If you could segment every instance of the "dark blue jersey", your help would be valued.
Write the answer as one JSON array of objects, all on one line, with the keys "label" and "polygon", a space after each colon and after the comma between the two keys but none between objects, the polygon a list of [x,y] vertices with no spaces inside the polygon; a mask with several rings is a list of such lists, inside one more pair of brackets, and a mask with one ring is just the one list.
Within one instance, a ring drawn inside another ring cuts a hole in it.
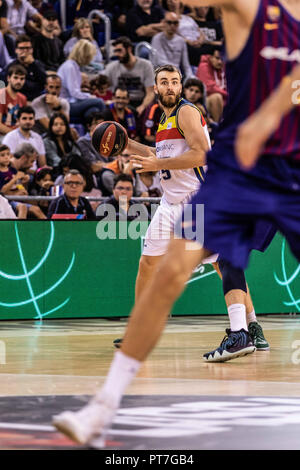
[{"label": "dark blue jersey", "polygon": [[[261,0],[248,40],[242,51],[236,59],[227,62],[226,71],[229,99],[224,111],[224,119],[220,126],[215,139],[215,146],[209,156],[209,160],[215,160],[219,164],[229,167],[238,168],[233,149],[238,126],[252,114],[269,96],[296,64],[300,62],[300,21],[296,20],[281,4],[278,0]],[[300,106],[296,106],[283,120],[279,128],[271,137],[262,152],[262,157],[284,157],[300,168]],[[250,172],[255,176],[265,176],[265,165],[277,167],[280,163],[273,162],[274,158],[266,164],[266,158],[262,158],[255,169]]]}]

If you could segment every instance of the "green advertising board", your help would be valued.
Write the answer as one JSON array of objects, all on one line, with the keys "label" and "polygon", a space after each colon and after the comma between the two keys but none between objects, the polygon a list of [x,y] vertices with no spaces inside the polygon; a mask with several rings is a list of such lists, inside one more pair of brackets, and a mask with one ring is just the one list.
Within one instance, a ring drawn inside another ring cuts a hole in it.
[{"label": "green advertising board", "polygon": [[[128,315],[134,300],[134,286],[142,244],[142,240],[138,233],[130,238],[126,235],[126,225],[121,230],[117,224],[115,236],[105,239],[103,228],[98,222],[76,221],[11,221],[0,221],[1,232],[0,265],[0,319],[31,319],[56,318],[119,317]],[[254,252],[246,274],[257,313],[300,312],[300,266],[292,256],[283,238],[278,234],[265,254]],[[190,280],[184,293],[174,306],[172,315],[194,315],[225,314],[225,308],[221,282],[211,265],[198,267]]]}]

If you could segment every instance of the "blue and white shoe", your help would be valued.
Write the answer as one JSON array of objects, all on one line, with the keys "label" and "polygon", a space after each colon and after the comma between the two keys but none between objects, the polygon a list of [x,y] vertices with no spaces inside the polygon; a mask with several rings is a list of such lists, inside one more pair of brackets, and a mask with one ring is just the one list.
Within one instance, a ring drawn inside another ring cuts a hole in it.
[{"label": "blue and white shoe", "polygon": [[216,349],[203,355],[204,361],[209,362],[223,362],[255,352],[255,347],[247,330],[242,329],[238,331],[231,331],[230,329],[226,329],[227,334],[222,341],[220,346]]}]

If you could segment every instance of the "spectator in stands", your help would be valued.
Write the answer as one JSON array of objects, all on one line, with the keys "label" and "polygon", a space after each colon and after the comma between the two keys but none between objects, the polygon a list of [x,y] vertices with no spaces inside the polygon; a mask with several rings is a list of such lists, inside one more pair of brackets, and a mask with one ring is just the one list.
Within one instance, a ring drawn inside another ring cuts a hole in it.
[{"label": "spectator in stands", "polygon": [[109,80],[107,76],[102,74],[99,74],[98,76],[90,81],[90,87],[92,94],[99,98],[101,98],[104,102],[107,105],[111,103],[113,97],[113,93],[112,92],[109,88],[110,84]]},{"label": "spectator in stands", "polygon": [[7,134],[16,128],[17,116],[19,109],[27,104],[27,98],[20,92],[24,85],[26,77],[26,69],[22,66],[17,64],[10,67],[9,66],[7,78],[8,83],[7,87],[0,89],[0,133],[2,136]]},{"label": "spectator in stands", "polygon": [[95,46],[96,50],[96,54],[93,59],[93,60],[89,65],[85,66],[83,70],[87,73],[93,74],[97,73],[104,68],[103,61],[103,57],[100,49],[97,42],[93,36],[93,27],[91,22],[86,18],[78,18],[75,24],[73,29],[72,36],[66,43],[64,47],[64,53],[66,57],[71,53],[72,49],[77,42],[81,39],[85,39],[91,42]]},{"label": "spectator in stands", "polygon": [[[113,192],[115,177],[121,174],[127,175],[131,177],[133,181],[133,185],[135,186],[135,179],[134,174],[132,170],[132,165],[130,161],[130,154],[125,150],[122,154],[118,155],[118,156],[115,160],[111,162],[106,164],[102,170],[98,178],[98,185],[102,192],[103,196],[110,196]],[[139,195],[135,191],[135,195],[137,196]]]},{"label": "spectator in stands", "polygon": [[116,87],[113,97],[113,101],[107,108],[104,112],[104,121],[114,121],[118,122],[127,130],[128,136],[132,139],[137,139],[137,129],[135,115],[135,110],[129,106],[129,95],[128,90],[124,87]]},{"label": "spectator in stands", "polygon": [[[33,183],[29,187],[29,194],[35,196],[51,196],[51,189],[54,185],[52,178],[52,173],[51,168],[47,167],[42,167],[37,169],[34,175]],[[49,205],[49,201],[43,200],[38,201],[38,205],[44,214],[47,215]]]},{"label": "spectator in stands", "polygon": [[210,54],[216,47],[221,49],[223,42],[224,37],[221,22],[219,21],[212,21],[207,19],[210,8],[208,7],[197,7],[192,9],[191,17],[195,20],[204,36],[204,42],[200,50],[200,54],[203,55]]},{"label": "spectator in stands", "polygon": [[108,10],[111,14],[112,18],[112,27],[113,31],[119,35],[123,35],[127,34],[126,25],[126,20],[127,14],[134,5],[135,1],[133,0],[109,0]]},{"label": "spectator in stands", "polygon": [[[1,195],[0,196],[0,219],[16,219],[17,217],[11,206],[6,198]],[[25,217],[17,216],[19,217],[17,218],[27,218]],[[25,204],[24,207],[26,207]]]},{"label": "spectator in stands", "polygon": [[211,55],[203,56],[199,65],[197,72],[197,76],[204,84],[206,88],[207,98],[207,107],[214,121],[219,122],[223,112],[224,105],[226,102],[228,94],[227,90],[225,72],[223,61],[219,50],[215,49]]},{"label": "spectator in stands", "polygon": [[42,18],[42,23],[41,32],[33,37],[34,53],[34,57],[44,64],[46,71],[56,71],[60,65],[64,60],[63,45],[62,41],[58,38],[56,34],[57,22],[57,15],[55,11],[47,10]]},{"label": "spectator in stands", "polygon": [[187,46],[183,38],[177,34],[179,22],[179,18],[177,14],[173,12],[166,12],[163,22],[163,31],[155,35],[152,39],[151,44],[154,50],[151,59],[152,63],[155,68],[161,65],[168,64],[172,64],[182,71],[184,78],[187,78],[193,75],[193,73],[189,61]]},{"label": "spectator in stands", "polygon": [[81,150],[82,158],[87,164],[91,169],[92,173],[97,175],[103,168],[108,162],[113,160],[113,156],[108,159],[103,157],[96,151],[92,144],[91,139],[94,130],[97,125],[104,121],[104,114],[99,112],[95,112],[90,114],[86,123],[88,131],[84,136],[79,138],[77,144]]},{"label": "spectator in stands", "polygon": [[37,161],[39,166],[46,165],[45,148],[43,140],[40,135],[32,130],[35,124],[35,114],[34,109],[30,106],[25,106],[20,108],[17,115],[17,125],[18,127],[7,134],[6,135],[3,140],[3,144],[8,145],[12,153],[16,152],[16,148],[20,145],[24,143],[30,143],[36,150],[38,154]]},{"label": "spectator in stands", "polygon": [[136,57],[133,52],[133,46],[130,40],[126,37],[119,37],[113,42],[114,54],[118,60],[108,64],[103,73],[108,76],[112,89],[115,90],[118,86],[122,86],[128,89],[131,105],[136,108],[138,115],[141,115],[144,110],[154,99],[154,74],[153,67],[150,61],[139,57]]},{"label": "spectator in stands", "polygon": [[[24,143],[18,146],[11,159],[11,166],[18,172],[22,172],[24,175],[21,181],[18,180],[15,189],[15,191],[10,194],[17,195],[27,195],[28,193],[27,188],[29,183],[32,167],[36,167],[38,155],[34,147],[29,143]],[[45,215],[37,205],[25,204],[29,214],[35,218],[40,219],[46,219]],[[11,205],[18,214],[21,209],[23,211],[22,205],[20,208],[18,202],[11,201]]]},{"label": "spectator in stands", "polygon": [[89,93],[81,91],[81,86],[82,78],[80,68],[81,66],[88,65],[92,60],[96,52],[96,48],[89,40],[82,39],[76,43],[66,61],[62,64],[58,70],[58,74],[62,81],[62,89],[61,96],[69,101],[70,105],[70,121],[73,123],[82,123],[83,120],[86,120],[89,114],[95,111],[102,111],[105,107],[103,100],[97,98]]},{"label": "spectator in stands", "polygon": [[[25,33],[25,24],[30,20],[38,21],[36,22],[41,23],[42,17],[35,8],[31,5],[29,1],[25,0],[5,0],[8,8],[7,13],[7,19],[9,26],[9,33],[15,37],[18,35]],[[31,21],[30,23],[32,27],[33,26]]]},{"label": "spectator in stands", "polygon": [[136,192],[140,193],[140,197],[162,197],[162,190],[160,182],[159,172],[144,172],[136,175]]},{"label": "spectator in stands", "polygon": [[178,33],[186,42],[188,49],[190,65],[194,66],[198,66],[200,58],[201,52],[201,47],[205,41],[205,37],[201,31],[199,27],[193,18],[189,15],[183,14],[184,8],[183,4],[178,0],[162,0],[162,4],[164,9],[169,11],[174,12],[179,16],[179,22]]},{"label": "spectator in stands", "polygon": [[13,65],[18,64],[23,66],[27,72],[25,82],[23,87],[22,92],[26,97],[28,101],[31,101],[38,96],[43,92],[46,78],[46,74],[43,66],[41,62],[34,59],[33,54],[33,49],[32,45],[31,40],[27,35],[19,35],[16,40],[16,50],[17,58],[7,66],[5,70],[1,74],[0,78],[6,81],[6,77],[8,69]]},{"label": "spectator in stands", "polygon": [[47,165],[52,166],[56,175],[61,160],[71,154],[73,155],[75,154],[81,156],[81,152],[79,148],[76,144],[72,136],[67,118],[63,113],[56,113],[51,116],[49,123],[49,127],[47,136],[44,140],[45,147],[46,151],[46,155]]},{"label": "spectator in stands", "polygon": [[[4,37],[1,31],[0,32],[0,71],[6,67],[11,61],[11,58],[6,47]],[[0,19],[1,21],[1,17]]]},{"label": "spectator in stands", "polygon": [[141,117],[139,129],[139,135],[143,144],[155,146],[156,134],[161,117],[162,111],[156,98],[145,110]]},{"label": "spectator in stands", "polygon": [[154,4],[153,0],[137,0],[136,4],[133,8],[128,11],[126,20],[126,24],[128,35],[133,42],[139,42],[144,41],[151,42],[152,37],[156,34],[162,31],[163,27],[162,21],[164,17],[164,14],[162,8],[156,4]]},{"label": "spectator in stands", "polygon": [[[131,176],[126,174],[121,174],[116,176],[115,176],[113,184],[113,194],[109,199],[98,206],[96,213],[97,219],[101,220],[104,218],[109,221],[126,220],[133,220],[138,217],[142,216],[142,220],[147,221],[148,219],[148,212],[145,206],[139,205],[139,211],[132,211],[132,214],[128,214],[132,205],[134,204],[131,199],[133,195],[133,180]],[[141,207],[145,207],[145,211],[141,211]]]},{"label": "spectator in stands", "polygon": [[195,78],[190,78],[184,83],[183,92],[183,96],[189,101],[195,105],[200,109],[203,116],[207,124],[208,129],[210,136],[212,142],[214,138],[214,132],[218,126],[217,122],[214,121],[212,117],[208,111],[206,103],[206,91],[203,83],[199,80]]},{"label": "spectator in stands", "polygon": [[89,202],[86,198],[81,196],[85,183],[83,176],[79,172],[78,170],[71,170],[64,176],[64,194],[51,202],[48,212],[48,219],[52,218],[54,214],[63,214],[76,216],[77,215],[81,215],[83,219],[95,220],[95,214]]},{"label": "spectator in stands", "polygon": [[60,112],[64,114],[67,118],[69,120],[70,105],[66,99],[60,97],[61,89],[61,80],[59,76],[55,74],[47,74],[45,89],[46,93],[38,97],[32,102],[32,106],[35,111],[36,123],[35,127],[37,132],[41,134],[47,131],[49,127],[49,123],[51,116],[55,113]]},{"label": "spectator in stands", "polygon": [[[0,54],[0,67],[4,68],[9,61],[10,57],[14,57],[15,51],[14,40],[7,34],[9,30],[9,25],[7,21],[7,11],[8,9],[6,0],[0,0],[0,30],[1,42],[0,47],[1,45]],[[2,43],[3,38],[6,44]]]},{"label": "spectator in stands", "polygon": [[[17,187],[17,183],[22,184],[27,184],[29,180],[29,175],[27,175],[22,171],[18,171],[12,166],[10,162],[11,158],[11,154],[10,150],[8,146],[2,144],[0,147],[0,191],[4,194],[10,195],[11,194],[16,194],[16,190],[22,189]],[[18,196],[20,193],[18,191]]]}]

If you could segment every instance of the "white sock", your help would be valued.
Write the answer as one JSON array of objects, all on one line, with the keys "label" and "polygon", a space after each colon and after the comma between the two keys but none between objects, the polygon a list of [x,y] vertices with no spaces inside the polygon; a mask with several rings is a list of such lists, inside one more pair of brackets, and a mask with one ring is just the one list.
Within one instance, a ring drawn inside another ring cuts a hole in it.
[{"label": "white sock", "polygon": [[139,370],[141,362],[124,354],[122,351],[116,351],[104,384],[101,390],[96,395],[96,399],[105,400],[111,407],[118,407],[125,391],[127,387],[133,379]]},{"label": "white sock", "polygon": [[243,328],[247,331],[248,331],[248,329],[246,319],[246,308],[244,304],[233,304],[228,307],[228,313],[230,321],[230,327],[232,331],[237,331]]},{"label": "white sock", "polygon": [[255,310],[251,311],[253,312],[247,313],[247,323],[249,326],[249,323],[253,322],[257,322],[256,313],[255,315]]}]

